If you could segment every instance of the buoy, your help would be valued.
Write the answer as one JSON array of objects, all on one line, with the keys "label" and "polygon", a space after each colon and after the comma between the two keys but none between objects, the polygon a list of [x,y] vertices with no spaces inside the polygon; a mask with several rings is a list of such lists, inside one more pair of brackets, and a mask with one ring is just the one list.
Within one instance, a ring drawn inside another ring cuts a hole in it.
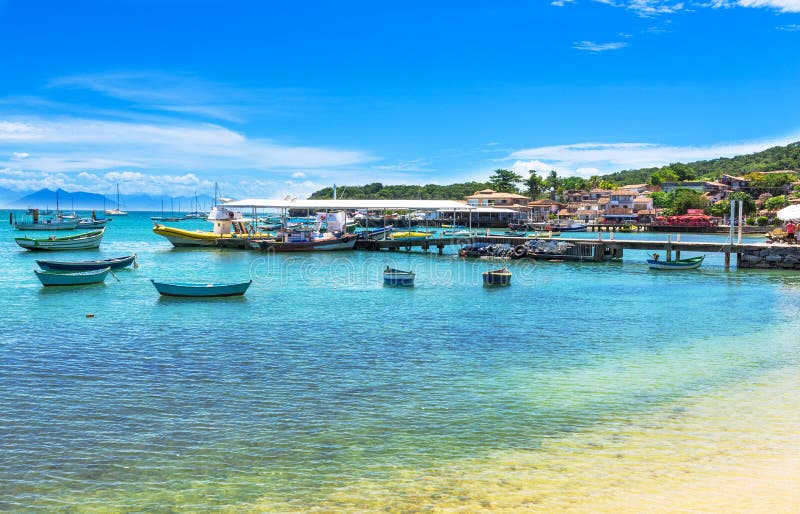
[{"label": "buoy", "polygon": [[94,314],[90,313],[87,313],[86,316],[86,318],[94,318]]}]

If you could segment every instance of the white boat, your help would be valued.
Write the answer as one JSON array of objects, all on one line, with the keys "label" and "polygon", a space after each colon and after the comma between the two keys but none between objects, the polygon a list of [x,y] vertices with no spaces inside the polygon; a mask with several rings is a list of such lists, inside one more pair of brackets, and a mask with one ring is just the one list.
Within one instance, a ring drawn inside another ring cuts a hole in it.
[{"label": "white boat", "polygon": [[104,229],[88,232],[62,237],[51,236],[48,238],[14,238],[15,242],[23,248],[34,251],[74,250],[98,248],[104,234]]},{"label": "white boat", "polygon": [[111,209],[105,210],[105,215],[110,216],[127,216],[128,213],[120,210],[120,198],[119,187],[117,183],[117,209]]},{"label": "white boat", "polygon": [[18,230],[23,230],[27,231],[34,230],[44,230],[48,231],[57,230],[73,230],[78,227],[79,221],[76,219],[63,219],[59,218],[37,219],[35,216],[34,219],[30,221],[16,222],[13,226]]}]

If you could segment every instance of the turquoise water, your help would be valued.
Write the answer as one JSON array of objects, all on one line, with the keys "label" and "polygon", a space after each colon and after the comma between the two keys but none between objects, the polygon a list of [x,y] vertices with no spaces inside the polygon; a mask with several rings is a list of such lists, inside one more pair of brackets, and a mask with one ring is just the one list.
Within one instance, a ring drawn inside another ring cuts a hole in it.
[{"label": "turquoise water", "polygon": [[[17,232],[5,226],[0,247],[3,322],[0,331],[0,511],[68,508],[123,510],[291,510],[359,508],[366,498],[337,499],[337,492],[359,483],[372,506],[420,508],[408,491],[425,490],[426,474],[478,461],[490,469],[498,454],[545,452],[547,444],[580,433],[603,434],[609,424],[630,423],[664,409],[678,413],[697,398],[712,397],[768,374],[797,370],[800,339],[784,322],[800,317],[800,273],[724,271],[721,255],[710,255],[698,272],[669,274],[648,270],[644,252],[627,251],[621,263],[508,262],[514,276],[510,288],[483,289],[480,272],[497,266],[497,262],[459,259],[452,248],[446,254],[357,252],[296,255],[209,249],[177,249],[150,231],[149,212],[111,221],[100,250],[42,255],[21,250],[11,241]],[[33,272],[35,258],[83,259],[117,257],[137,252],[140,268],[119,271],[103,285],[52,290],[42,288]],[[149,279],[171,281],[255,281],[244,297],[200,300],[160,298]],[[413,289],[383,287],[380,271],[388,265],[418,273]],[[663,234],[618,234],[614,237],[665,238]],[[176,226],[204,229],[204,222],[193,220]],[[683,234],[682,240],[723,238]],[[389,494],[403,483],[402,498]],[[375,500],[375,490],[388,496]]]}]

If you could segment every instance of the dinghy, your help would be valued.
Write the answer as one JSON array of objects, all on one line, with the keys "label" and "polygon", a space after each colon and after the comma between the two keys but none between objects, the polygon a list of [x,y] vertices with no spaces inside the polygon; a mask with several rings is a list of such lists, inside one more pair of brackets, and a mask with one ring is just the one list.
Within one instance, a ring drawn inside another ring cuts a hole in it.
[{"label": "dinghy", "polygon": [[151,280],[154,286],[160,294],[166,296],[189,297],[209,297],[242,296],[251,284],[252,280],[241,283],[172,283],[158,282]]},{"label": "dinghy", "polygon": [[103,282],[110,271],[111,267],[106,267],[98,270],[82,271],[50,271],[34,270],[36,274],[43,286],[71,286],[93,284]]},{"label": "dinghy", "polygon": [[44,270],[84,271],[95,270],[99,270],[107,267],[111,269],[119,269],[135,264],[136,254],[130,256],[101,260],[74,261],[72,262],[59,261],[39,260],[36,261],[40,268]]},{"label": "dinghy", "polygon": [[663,270],[682,270],[695,269],[699,268],[703,261],[705,256],[703,254],[702,256],[685,259],[663,261],[658,259],[658,255],[656,254],[654,259],[648,259],[647,262],[650,268],[650,269]]}]

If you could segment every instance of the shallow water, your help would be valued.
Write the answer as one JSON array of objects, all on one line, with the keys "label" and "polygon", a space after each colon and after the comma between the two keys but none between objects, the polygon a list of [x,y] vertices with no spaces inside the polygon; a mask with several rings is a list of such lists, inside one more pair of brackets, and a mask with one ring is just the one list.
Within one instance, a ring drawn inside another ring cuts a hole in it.
[{"label": "shallow water", "polygon": [[[736,458],[751,463],[798,442],[797,378],[799,349],[800,274],[722,269],[722,255],[709,255],[700,271],[672,274],[648,270],[644,252],[629,252],[617,263],[560,263],[511,261],[512,286],[493,289],[482,288],[480,274],[498,263],[417,252],[363,252],[273,255],[217,249],[177,249],[151,232],[148,214],[137,214],[111,222],[100,250],[38,256],[18,248],[6,226],[0,251],[3,321],[0,334],[0,509],[32,511],[37,509],[238,511],[379,510],[496,510],[587,511],[625,496],[649,498],[691,472],[703,477],[726,476]],[[140,268],[122,270],[103,285],[52,290],[42,288],[32,271],[35,258],[106,258],[138,253]],[[244,298],[194,300],[160,298],[149,280],[232,281],[254,279]],[[388,265],[418,273],[413,289],[383,287],[380,271]],[[663,234],[621,234],[615,236],[665,238]],[[753,451],[754,441],[766,441],[762,452]],[[201,228],[199,220],[177,226]]]}]

